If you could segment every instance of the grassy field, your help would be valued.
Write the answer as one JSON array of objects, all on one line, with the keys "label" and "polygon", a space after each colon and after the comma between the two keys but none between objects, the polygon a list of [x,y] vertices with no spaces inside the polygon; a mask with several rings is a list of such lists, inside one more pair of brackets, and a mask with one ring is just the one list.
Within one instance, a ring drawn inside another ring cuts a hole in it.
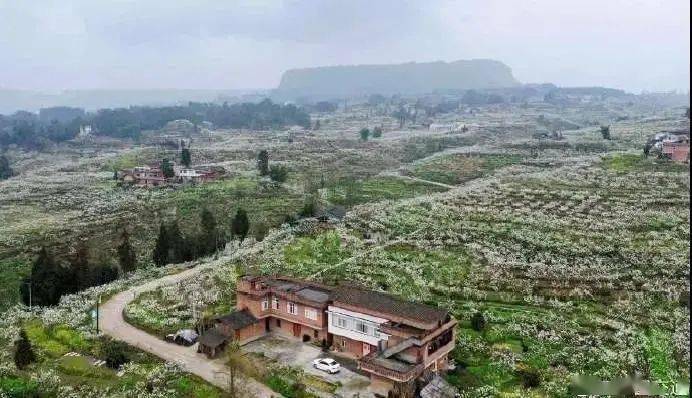
[{"label": "grassy field", "polygon": [[434,157],[428,160],[415,164],[411,173],[414,176],[426,180],[452,185],[456,185],[491,173],[497,169],[514,164],[520,163],[523,158],[519,155],[487,154],[456,154]]},{"label": "grassy field", "polygon": [[413,197],[430,193],[446,191],[446,188],[421,182],[404,179],[394,176],[390,177],[375,177],[362,180],[350,180],[334,186],[326,188],[326,200],[331,203],[341,205],[353,205],[384,200],[395,200]]}]

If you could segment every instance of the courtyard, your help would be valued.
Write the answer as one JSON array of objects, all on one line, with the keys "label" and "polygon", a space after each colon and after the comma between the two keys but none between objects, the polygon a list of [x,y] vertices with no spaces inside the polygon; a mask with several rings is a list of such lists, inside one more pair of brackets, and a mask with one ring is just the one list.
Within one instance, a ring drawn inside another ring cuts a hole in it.
[{"label": "courtyard", "polygon": [[[271,335],[251,342],[243,346],[243,351],[261,353],[270,358],[286,364],[300,368],[307,373],[317,376],[329,382],[339,385],[336,391],[337,396],[348,398],[356,396],[360,398],[374,397],[368,390],[370,382],[369,378],[357,372],[355,361],[334,356],[309,343],[305,343],[276,335]],[[313,359],[329,357],[334,359],[341,364],[341,371],[335,374],[330,374],[314,368],[312,364]]]}]

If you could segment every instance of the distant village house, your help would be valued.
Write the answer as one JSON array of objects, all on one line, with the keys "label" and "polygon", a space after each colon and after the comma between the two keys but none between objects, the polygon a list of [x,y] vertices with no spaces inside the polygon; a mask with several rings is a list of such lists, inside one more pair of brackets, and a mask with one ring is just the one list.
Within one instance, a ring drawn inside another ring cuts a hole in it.
[{"label": "distant village house", "polygon": [[122,170],[117,173],[119,180],[124,184],[139,186],[147,188],[162,186],[167,184],[204,183],[216,180],[221,176],[221,172],[214,170],[205,170],[186,168],[177,165],[173,162],[171,162],[175,176],[168,178],[165,177],[161,168],[161,164],[159,163],[143,166],[138,166],[131,169]]}]

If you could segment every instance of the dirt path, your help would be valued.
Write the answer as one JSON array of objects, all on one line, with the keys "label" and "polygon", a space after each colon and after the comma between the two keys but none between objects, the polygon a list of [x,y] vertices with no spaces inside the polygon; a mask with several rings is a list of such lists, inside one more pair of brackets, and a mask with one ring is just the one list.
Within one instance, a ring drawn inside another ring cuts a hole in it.
[{"label": "dirt path", "polygon": [[[137,295],[161,286],[172,284],[193,276],[212,264],[205,264],[176,274],[167,276],[129,289],[114,296],[100,307],[99,324],[103,333],[141,349],[168,361],[177,363],[186,371],[196,375],[217,386],[226,389],[229,385],[229,378],[227,369],[222,359],[210,360],[204,355],[196,352],[196,344],[190,347],[186,347],[168,343],[129,324],[123,318],[123,310]],[[252,379],[246,378],[237,383],[247,390],[248,396],[265,398],[281,396],[264,385]]]},{"label": "dirt path", "polygon": [[390,176],[402,179],[406,179],[412,181],[419,182],[431,185],[439,186],[447,189],[451,189],[458,188],[458,186],[446,184],[438,182],[423,179],[415,177],[403,175],[395,172],[381,174],[385,176]]}]

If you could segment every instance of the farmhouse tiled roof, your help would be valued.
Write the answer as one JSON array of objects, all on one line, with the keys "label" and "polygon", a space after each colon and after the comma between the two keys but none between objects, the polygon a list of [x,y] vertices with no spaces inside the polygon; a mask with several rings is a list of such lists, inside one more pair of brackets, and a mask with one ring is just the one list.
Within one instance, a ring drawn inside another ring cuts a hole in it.
[{"label": "farmhouse tiled roof", "polygon": [[258,321],[249,311],[245,310],[235,311],[225,315],[217,317],[216,319],[225,325],[227,325],[233,330],[238,330],[250,325],[257,323]]},{"label": "farmhouse tiled roof", "polygon": [[213,348],[220,346],[227,338],[218,328],[213,328],[206,331],[200,336],[198,341],[200,345],[208,347]]},{"label": "farmhouse tiled roof", "polygon": [[445,322],[448,316],[448,311],[433,306],[402,300],[391,295],[374,291],[351,286],[341,286],[334,289],[332,293],[332,298],[334,302],[338,302],[353,306],[360,307],[381,313],[425,323],[430,323]]}]

